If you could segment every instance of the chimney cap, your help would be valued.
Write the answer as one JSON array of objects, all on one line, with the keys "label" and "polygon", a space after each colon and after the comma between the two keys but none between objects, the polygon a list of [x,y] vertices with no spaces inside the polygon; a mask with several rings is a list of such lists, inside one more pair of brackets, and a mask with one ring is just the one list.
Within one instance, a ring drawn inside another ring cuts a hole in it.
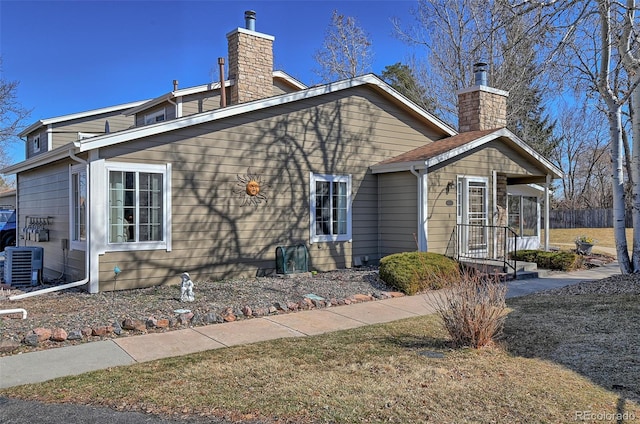
[{"label": "chimney cap", "polygon": [[256,12],[252,10],[247,10],[244,15],[245,17],[245,28],[252,31],[256,31],[255,30]]},{"label": "chimney cap", "polygon": [[487,86],[487,69],[488,63],[481,61],[477,61],[473,66],[473,70],[475,78],[475,86]]}]

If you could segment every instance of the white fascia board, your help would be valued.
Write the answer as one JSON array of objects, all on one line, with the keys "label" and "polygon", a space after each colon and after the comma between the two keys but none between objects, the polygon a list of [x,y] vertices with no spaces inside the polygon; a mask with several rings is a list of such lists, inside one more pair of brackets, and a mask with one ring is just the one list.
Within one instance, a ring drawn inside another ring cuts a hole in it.
[{"label": "white fascia board", "polygon": [[224,118],[289,103],[339,91],[358,86],[371,85],[378,87],[408,106],[425,119],[440,128],[445,132],[454,135],[455,131],[438,120],[406,99],[373,74],[368,74],[362,76],[306,89],[298,92],[288,93],[264,99],[218,109],[211,111],[163,122],[157,124],[145,126],[83,140],[75,144],[82,152],[128,141],[139,138],[151,136]]},{"label": "white fascia board", "polygon": [[102,108],[66,115],[50,118],[39,120],[34,123],[17,135],[20,137],[24,137],[36,129],[42,126],[71,120],[83,118],[119,110],[126,110],[148,102],[148,100],[142,100],[144,101],[139,101]]},{"label": "white fascia board", "polygon": [[[368,84],[376,86],[386,91],[393,96],[404,102],[402,98],[397,98],[395,90],[391,91],[388,85],[372,74],[311,88],[296,92],[283,94],[269,98],[218,109],[211,111],[146,126],[131,129],[83,140],[75,144],[82,152],[128,141],[139,138],[151,136],[179,129],[241,114],[289,103]],[[436,120],[415,105],[415,111],[434,124],[442,126],[443,131],[453,131]],[[408,106],[413,105],[409,101]]]},{"label": "white fascia board", "polygon": [[[165,101],[171,100],[181,96],[184,96],[220,89],[220,82],[216,82],[177,90],[161,95],[127,111],[126,111],[125,115],[129,116],[151,108]],[[225,88],[235,84],[235,80],[225,80]]]},{"label": "white fascia board", "polygon": [[412,169],[416,170],[420,170],[427,169],[427,165],[425,161],[414,161],[410,162],[397,162],[388,164],[376,165],[369,166],[373,174],[388,173],[407,171],[409,171]]},{"label": "white fascia board", "polygon": [[285,72],[284,71],[276,70],[277,71],[273,71],[273,77],[285,80],[290,84],[296,87],[301,90],[306,88],[307,90],[308,86],[298,80]]},{"label": "white fascia board", "polygon": [[46,164],[69,157],[69,152],[74,150],[74,143],[69,144],[61,147],[54,150],[39,154],[29,159],[7,167],[0,169],[0,173],[7,175],[15,174],[39,167]]},{"label": "white fascia board", "polygon": [[502,128],[457,148],[453,149],[427,160],[426,163],[429,168],[469,151],[500,137],[504,137],[509,139],[515,144],[530,155],[558,178],[563,178],[563,172],[549,161],[539,154],[508,129]]}]

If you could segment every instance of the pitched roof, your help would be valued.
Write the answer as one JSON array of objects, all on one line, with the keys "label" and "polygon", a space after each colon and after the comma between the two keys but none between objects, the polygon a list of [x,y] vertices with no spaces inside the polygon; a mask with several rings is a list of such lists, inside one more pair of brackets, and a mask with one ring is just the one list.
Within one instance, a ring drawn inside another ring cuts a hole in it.
[{"label": "pitched roof", "polygon": [[126,110],[138,106],[147,102],[147,100],[116,105],[97,109],[70,114],[38,120],[26,128],[17,135],[20,137],[24,137],[39,127],[51,124],[98,115],[120,110]]},{"label": "pitched roof", "polygon": [[442,134],[451,136],[457,134],[454,129],[430,113],[419,107],[378,77],[372,74],[367,74],[362,76],[308,88],[267,98],[230,106],[166,121],[160,123],[138,127],[102,135],[77,141],[73,143],[33,157],[19,163],[0,170],[1,173],[10,174],[21,172],[41,166],[69,155],[70,149],[76,152],[84,152],[141,138],[160,134],[179,129],[214,121],[225,118],[324,95],[363,86],[369,87],[384,96],[390,99],[426,124],[436,128]]},{"label": "pitched roof", "polygon": [[555,177],[561,178],[563,173],[560,169],[533,149],[508,129],[503,128],[472,131],[462,133],[427,144],[371,166],[373,174],[380,173],[407,171],[413,169],[425,169],[461,155],[494,140],[499,139],[515,147],[531,158],[539,163],[550,173]]}]

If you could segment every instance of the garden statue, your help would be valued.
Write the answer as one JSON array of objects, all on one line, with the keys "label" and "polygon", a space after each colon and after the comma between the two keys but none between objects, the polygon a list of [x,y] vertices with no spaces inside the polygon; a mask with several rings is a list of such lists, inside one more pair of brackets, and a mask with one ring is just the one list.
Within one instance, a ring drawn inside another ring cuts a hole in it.
[{"label": "garden statue", "polygon": [[194,284],[190,278],[189,274],[186,272],[184,272],[181,277],[182,278],[181,289],[181,296],[180,300],[184,302],[193,302],[195,298],[193,288],[194,290]]}]

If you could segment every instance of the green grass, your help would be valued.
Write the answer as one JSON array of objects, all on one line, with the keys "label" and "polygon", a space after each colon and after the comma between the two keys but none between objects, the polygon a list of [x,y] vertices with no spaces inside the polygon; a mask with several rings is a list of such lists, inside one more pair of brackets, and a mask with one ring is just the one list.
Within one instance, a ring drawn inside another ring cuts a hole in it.
[{"label": "green grass", "polygon": [[[506,319],[505,336],[500,347],[478,350],[449,348],[449,340],[437,317],[433,315],[301,339],[287,339],[210,351],[192,355],[94,372],[0,391],[1,396],[96,405],[168,415],[224,416],[230,419],[253,419],[349,423],[372,422],[419,423],[512,422],[575,422],[576,411],[613,414],[624,411],[640,419],[640,373],[638,362],[640,296],[531,296],[508,301],[512,311]],[[442,358],[428,357],[425,352],[443,354]]]}]

